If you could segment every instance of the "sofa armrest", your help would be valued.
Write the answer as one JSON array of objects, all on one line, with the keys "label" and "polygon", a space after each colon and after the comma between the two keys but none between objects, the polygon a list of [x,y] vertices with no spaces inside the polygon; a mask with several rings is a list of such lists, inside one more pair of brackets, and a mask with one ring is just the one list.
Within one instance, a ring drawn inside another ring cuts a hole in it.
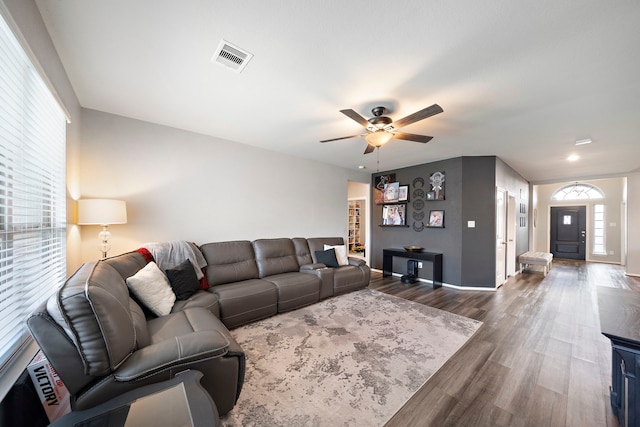
[{"label": "sofa armrest", "polygon": [[300,271],[309,270],[316,270],[326,268],[328,267],[325,264],[321,263],[314,263],[312,264],[307,264],[300,266]]},{"label": "sofa armrest", "polygon": [[349,265],[356,266],[362,266],[366,264],[365,260],[361,259],[362,258],[348,257],[349,263]]},{"label": "sofa armrest", "polygon": [[[326,264],[316,263],[314,264],[310,264],[304,265],[300,268],[300,272],[308,274],[312,274],[321,279],[320,291],[319,296],[321,300],[331,296],[333,296],[334,280],[334,274],[335,268],[329,268],[324,265]],[[317,266],[314,268],[306,268],[304,267]]]},{"label": "sofa armrest", "polygon": [[226,355],[230,343],[219,331],[196,331],[159,342],[143,348],[132,353],[113,375],[117,381],[130,381],[159,372],[172,367],[200,360],[220,357]]}]

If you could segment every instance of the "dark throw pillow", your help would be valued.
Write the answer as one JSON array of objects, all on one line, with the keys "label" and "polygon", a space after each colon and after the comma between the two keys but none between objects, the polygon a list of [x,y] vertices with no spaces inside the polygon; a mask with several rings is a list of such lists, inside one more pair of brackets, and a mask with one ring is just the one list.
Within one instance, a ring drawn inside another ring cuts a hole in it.
[{"label": "dark throw pillow", "polygon": [[327,250],[321,251],[316,251],[315,254],[317,262],[324,264],[328,267],[333,268],[338,268],[339,266],[336,256],[335,249],[332,248]]},{"label": "dark throw pillow", "polygon": [[166,270],[166,275],[175,294],[177,300],[186,300],[200,288],[200,284],[193,266],[188,259],[172,269]]}]

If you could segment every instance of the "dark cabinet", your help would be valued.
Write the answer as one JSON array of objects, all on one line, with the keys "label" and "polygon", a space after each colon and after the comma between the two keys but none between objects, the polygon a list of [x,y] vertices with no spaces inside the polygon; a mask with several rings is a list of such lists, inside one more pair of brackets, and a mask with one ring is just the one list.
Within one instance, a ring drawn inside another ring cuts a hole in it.
[{"label": "dark cabinet", "polygon": [[612,345],[612,380],[610,397],[612,409],[614,413],[617,417],[621,426],[640,426],[640,414],[637,376],[640,374],[640,351],[614,345]]},{"label": "dark cabinet", "polygon": [[640,293],[632,290],[602,287],[598,287],[598,299],[601,333],[611,340],[612,348],[612,358],[610,394],[610,402],[613,411],[622,427],[635,426],[640,427],[640,385],[638,381],[640,374]]}]

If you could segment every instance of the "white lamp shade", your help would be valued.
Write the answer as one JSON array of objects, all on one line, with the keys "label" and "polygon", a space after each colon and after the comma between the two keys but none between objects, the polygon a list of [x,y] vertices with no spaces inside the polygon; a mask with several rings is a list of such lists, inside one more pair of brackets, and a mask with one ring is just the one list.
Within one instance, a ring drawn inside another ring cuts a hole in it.
[{"label": "white lamp shade", "polygon": [[106,199],[83,199],[78,201],[78,225],[99,225],[126,224],[127,220],[126,205],[125,201]]}]

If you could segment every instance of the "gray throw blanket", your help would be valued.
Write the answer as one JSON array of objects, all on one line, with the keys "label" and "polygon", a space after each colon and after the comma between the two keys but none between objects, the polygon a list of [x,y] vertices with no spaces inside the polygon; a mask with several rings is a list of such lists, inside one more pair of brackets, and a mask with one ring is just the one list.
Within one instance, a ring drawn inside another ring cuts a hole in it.
[{"label": "gray throw blanket", "polygon": [[191,262],[195,270],[199,280],[203,277],[202,268],[207,265],[205,258],[195,244],[185,241],[169,241],[167,242],[154,242],[146,243],[142,246],[148,250],[152,254],[157,265],[163,271],[176,267],[187,259]]}]

